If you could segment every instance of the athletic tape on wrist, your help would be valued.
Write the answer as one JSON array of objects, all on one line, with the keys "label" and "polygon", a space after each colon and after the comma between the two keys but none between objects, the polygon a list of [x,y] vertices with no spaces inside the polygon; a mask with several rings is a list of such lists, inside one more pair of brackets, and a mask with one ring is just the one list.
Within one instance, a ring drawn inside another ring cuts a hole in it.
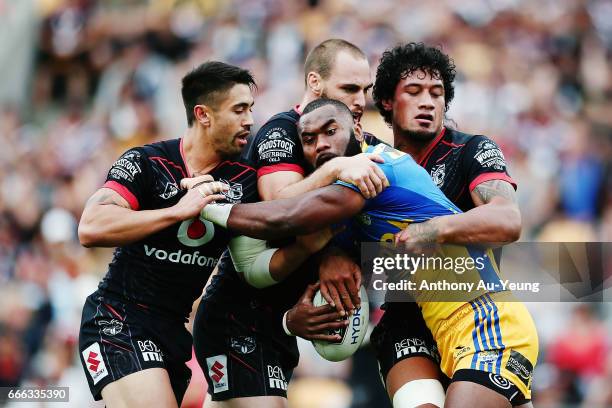
[{"label": "athletic tape on wrist", "polygon": [[291,333],[287,326],[287,315],[289,311],[286,311],[283,316],[282,321],[282,325],[285,332],[288,336],[296,336],[292,333]]},{"label": "athletic tape on wrist", "polygon": [[224,227],[222,228],[227,228],[227,222],[232,208],[234,204],[226,204],[212,203],[205,206],[201,211],[201,217],[218,225]]},{"label": "athletic tape on wrist", "polygon": [[252,238],[245,236],[238,236],[231,239],[228,246],[233,263],[237,272],[242,273],[247,283],[256,288],[264,288],[278,283],[272,276],[270,270],[270,263],[274,253],[279,249],[267,247],[266,241]]},{"label": "athletic tape on wrist", "polygon": [[244,272],[245,278],[250,285],[259,289],[268,287],[279,283],[272,277],[269,265],[274,254],[279,248],[269,248],[259,254],[253,263]]}]

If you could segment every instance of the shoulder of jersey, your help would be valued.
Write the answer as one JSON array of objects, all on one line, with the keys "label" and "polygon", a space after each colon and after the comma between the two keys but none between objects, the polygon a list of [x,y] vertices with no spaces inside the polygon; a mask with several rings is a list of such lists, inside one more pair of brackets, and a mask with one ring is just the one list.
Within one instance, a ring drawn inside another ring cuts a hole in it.
[{"label": "shoulder of jersey", "polygon": [[[394,148],[381,141],[378,145],[368,145],[366,152],[368,153],[379,154],[390,159],[394,161],[406,158],[412,160],[412,157],[408,154]],[[385,162],[380,164],[390,164]]]},{"label": "shoulder of jersey", "polygon": [[287,120],[295,123],[299,120],[300,116],[300,114],[294,109],[287,111],[278,113],[272,116],[266,123],[267,124],[273,121],[278,120]]},{"label": "shoulder of jersey", "polygon": [[285,121],[290,123],[290,124],[296,126],[300,116],[298,112],[294,110],[289,111],[281,112],[274,115],[268,119],[262,127],[263,128],[277,122]]},{"label": "shoulder of jersey", "polygon": [[478,135],[470,134],[447,128],[447,131],[450,137],[450,141],[454,144],[459,145],[464,145],[471,141],[475,139],[480,139],[480,140],[484,138],[489,139],[486,135]]},{"label": "shoulder of jersey", "polygon": [[177,149],[180,149],[180,139],[170,139],[148,144],[142,146],[142,150],[148,155],[156,155],[161,153],[165,153],[170,154]]},{"label": "shoulder of jersey", "polygon": [[260,131],[263,129],[275,125],[276,123],[285,122],[289,123],[291,126],[295,127],[300,116],[295,110],[291,110],[284,112],[278,113],[274,115],[263,124],[254,136],[253,140],[254,144],[259,143],[259,141],[269,133],[269,131],[264,134]]},{"label": "shoulder of jersey", "polygon": [[375,146],[381,144],[389,145],[387,143],[382,140],[377,138],[376,136],[371,133],[367,132],[363,132],[363,136],[365,143],[369,146]]}]

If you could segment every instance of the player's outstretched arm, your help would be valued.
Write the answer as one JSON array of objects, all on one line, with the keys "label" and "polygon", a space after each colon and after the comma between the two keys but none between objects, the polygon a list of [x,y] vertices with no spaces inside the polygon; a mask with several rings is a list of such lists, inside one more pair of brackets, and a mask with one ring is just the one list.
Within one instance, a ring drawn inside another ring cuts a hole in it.
[{"label": "player's outstretched arm", "polygon": [[188,191],[177,204],[169,208],[153,210],[133,210],[128,203],[120,194],[109,188],[101,188],[88,200],[79,223],[78,234],[81,244],[87,247],[99,246],[110,247],[125,245],[142,239],[177,222],[197,216],[205,205],[216,200],[222,200],[224,196],[216,193],[228,188],[220,183],[210,183],[206,190],[196,188]]},{"label": "player's outstretched arm", "polygon": [[248,204],[237,204],[232,206],[215,204],[206,206],[202,212],[204,218],[235,231],[241,234],[260,239],[274,239],[311,233],[355,215],[364,207],[365,200],[361,194],[351,189],[338,185],[330,185],[290,199],[277,200]]},{"label": "player's outstretched arm", "polygon": [[266,175],[260,178],[258,186],[264,200],[290,198],[331,184],[338,180],[355,185],[366,198],[373,198],[389,185],[388,181],[384,173],[376,163],[383,163],[384,159],[378,155],[363,153],[352,157],[337,157],[327,162],[307,177],[292,183],[285,183],[279,180],[276,184],[282,187],[269,189],[261,188],[263,184],[268,184],[266,178],[272,179],[274,174]]},{"label": "player's outstretched arm", "polygon": [[426,222],[410,225],[396,236],[396,243],[443,243],[466,244],[501,244],[513,242],[519,239],[521,230],[521,217],[514,189],[509,182],[502,180],[490,180],[477,185],[471,193],[473,201],[478,206],[464,213],[434,218]]}]

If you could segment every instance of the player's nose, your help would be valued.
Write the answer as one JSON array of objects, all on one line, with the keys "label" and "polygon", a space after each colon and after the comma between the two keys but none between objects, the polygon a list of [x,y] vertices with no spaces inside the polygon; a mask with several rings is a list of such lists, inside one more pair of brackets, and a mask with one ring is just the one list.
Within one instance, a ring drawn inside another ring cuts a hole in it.
[{"label": "player's nose", "polygon": [[422,109],[431,110],[435,109],[435,105],[432,96],[427,92],[423,92],[423,95],[420,97],[419,102],[419,109]]},{"label": "player's nose", "polygon": [[366,99],[365,94],[364,92],[357,92],[353,101],[353,104],[356,109],[359,113],[361,113],[365,107],[366,103]]},{"label": "player's nose", "polygon": [[253,115],[251,111],[249,110],[243,122],[243,127],[250,129],[251,125],[252,127],[254,123]]},{"label": "player's nose", "polygon": [[316,152],[319,153],[324,151],[330,148],[330,145],[326,138],[318,138],[316,146]]}]

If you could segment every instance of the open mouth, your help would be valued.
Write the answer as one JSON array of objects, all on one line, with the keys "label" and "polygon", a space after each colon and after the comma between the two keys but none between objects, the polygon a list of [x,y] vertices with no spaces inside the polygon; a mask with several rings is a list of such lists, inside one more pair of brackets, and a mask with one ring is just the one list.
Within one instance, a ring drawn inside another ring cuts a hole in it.
[{"label": "open mouth", "polygon": [[237,140],[238,144],[242,146],[247,144],[248,139],[247,141],[249,134],[250,136],[250,132],[246,131],[248,132],[242,132],[236,135],[235,139]]},{"label": "open mouth", "polygon": [[424,120],[433,121],[433,115],[429,114],[427,114],[423,113],[416,116],[416,119]]},{"label": "open mouth", "polygon": [[417,115],[415,118],[419,124],[424,125],[428,125],[432,123],[433,123],[434,118],[433,115],[424,113]]},{"label": "open mouth", "polygon": [[355,123],[359,123],[363,113],[361,112],[352,112],[352,115]]}]

